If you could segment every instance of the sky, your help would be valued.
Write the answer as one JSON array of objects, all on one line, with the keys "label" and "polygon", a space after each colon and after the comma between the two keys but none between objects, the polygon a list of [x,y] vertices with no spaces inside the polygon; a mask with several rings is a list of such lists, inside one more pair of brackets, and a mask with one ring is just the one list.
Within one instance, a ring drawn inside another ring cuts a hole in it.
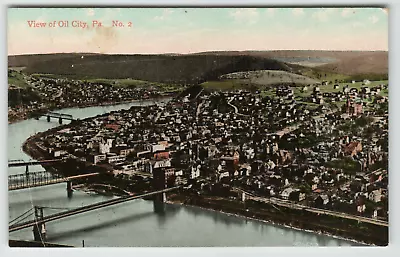
[{"label": "sky", "polygon": [[[388,9],[384,8],[8,8],[8,55],[29,54],[85,52],[119,54],[191,53],[209,51],[280,50],[355,50],[374,51],[381,50],[388,51]],[[45,23],[46,27],[34,27],[32,22]]]}]

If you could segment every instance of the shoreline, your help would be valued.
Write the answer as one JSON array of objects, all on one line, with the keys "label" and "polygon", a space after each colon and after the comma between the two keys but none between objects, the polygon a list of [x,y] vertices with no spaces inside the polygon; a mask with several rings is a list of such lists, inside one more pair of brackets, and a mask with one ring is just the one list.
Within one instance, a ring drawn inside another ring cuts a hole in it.
[{"label": "shoreline", "polygon": [[[117,105],[127,104],[132,103],[144,101],[155,101],[169,98],[174,96],[172,96],[166,95],[168,96],[163,96],[145,99],[134,99],[122,101],[112,102],[94,103],[82,104],[74,106],[68,106],[53,108],[49,108],[46,112],[56,111],[64,109],[77,108],[77,109],[84,108],[95,107],[99,107]],[[14,124],[31,118],[28,113],[24,113],[24,114],[15,119],[11,120],[8,120],[8,125]]]},{"label": "shoreline", "polygon": [[[196,200],[197,203],[182,201],[182,199],[175,199],[173,200],[167,197],[167,203],[191,206],[252,220],[306,232],[324,235],[368,246],[385,245],[381,243],[372,243],[374,240],[373,238],[369,238],[369,243],[359,239],[358,241],[357,236],[351,233],[351,231],[341,229],[338,227],[340,224],[337,224],[338,226],[332,226],[330,227],[325,224],[304,224],[304,221],[293,220],[292,216],[289,220],[288,217],[277,217],[276,214],[268,214],[268,211],[263,214],[259,212],[254,212],[253,210],[251,212],[243,213],[243,210],[236,209],[237,212],[232,211],[232,209],[229,211],[230,206],[221,205],[217,207],[215,201],[212,203],[212,201],[207,203],[207,199],[205,198]],[[45,157],[45,153],[39,149],[35,142],[37,138],[46,133],[50,133],[62,129],[62,127],[69,126],[66,124],[32,135],[24,141],[22,148],[25,153],[32,157],[33,159],[40,159]],[[90,187],[90,184],[85,185],[85,186],[74,190],[89,192],[83,189]],[[290,215],[291,210],[285,210],[284,214]],[[179,194],[178,198],[187,197],[187,195]],[[344,236],[339,234],[349,234],[354,236]],[[304,227],[315,227],[316,229],[309,229]],[[94,191],[95,194],[101,194],[97,191]],[[113,196],[119,196],[111,192]],[[332,233],[333,230],[339,233]],[[264,218],[255,217],[257,215]],[[360,231],[356,231],[356,233],[361,233]],[[364,236],[364,238],[368,238],[368,236]],[[92,189],[90,193],[93,193]],[[297,224],[297,226],[291,223]],[[318,228],[324,228],[324,229],[318,229]],[[110,192],[107,192],[108,195]],[[197,200],[199,200],[201,204]]]},{"label": "shoreline", "polygon": [[[175,205],[198,208],[198,209],[210,211],[224,214],[230,216],[236,217],[252,221],[255,221],[279,227],[284,228],[292,229],[297,231],[306,232],[312,234],[322,235],[354,243],[360,244],[360,246],[377,246],[379,245],[372,244],[368,244],[368,243],[351,238],[347,238],[342,236],[335,235],[330,233],[324,233],[324,232],[307,229],[303,229],[298,227],[286,224],[281,224],[281,223],[270,220],[261,219],[235,213],[218,210],[211,208],[203,207],[198,205],[186,204],[179,201],[172,201],[167,199],[165,203]],[[350,246],[348,247],[352,247],[354,246]]]}]

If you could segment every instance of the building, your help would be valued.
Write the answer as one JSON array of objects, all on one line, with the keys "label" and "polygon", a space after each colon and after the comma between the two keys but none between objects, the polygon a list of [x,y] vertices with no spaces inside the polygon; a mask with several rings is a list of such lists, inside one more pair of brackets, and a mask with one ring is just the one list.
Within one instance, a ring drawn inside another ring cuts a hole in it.
[{"label": "building", "polygon": [[353,142],[348,143],[350,144],[345,145],[343,151],[345,155],[348,155],[353,156],[362,151],[362,146],[361,142],[355,141]]},{"label": "building", "polygon": [[369,200],[373,201],[374,202],[379,202],[381,201],[382,193],[381,195],[381,190],[375,190],[371,192],[368,196]]},{"label": "building", "polygon": [[347,104],[343,106],[344,110],[344,112],[348,114],[348,115],[357,116],[363,113],[363,107],[362,103],[359,103],[351,102],[349,98],[348,98],[346,103]]}]

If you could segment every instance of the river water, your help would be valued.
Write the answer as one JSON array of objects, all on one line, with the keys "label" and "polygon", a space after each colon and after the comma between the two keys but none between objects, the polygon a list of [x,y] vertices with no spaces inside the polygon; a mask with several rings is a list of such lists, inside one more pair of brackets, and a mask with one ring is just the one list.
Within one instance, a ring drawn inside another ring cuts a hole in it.
[{"label": "river water", "polygon": [[[259,246],[354,246],[360,244],[349,241],[309,232],[302,231],[253,220],[194,207],[171,204],[166,204],[164,214],[154,212],[153,201],[137,200],[109,207],[62,219],[46,224],[48,242],[72,245],[79,247],[84,239],[85,247],[93,247],[166,246]],[[54,208],[45,208],[43,214],[47,215],[62,211],[68,208],[75,208],[114,198],[109,196],[104,196],[75,191],[72,197],[68,199],[65,184],[58,184],[49,186],[13,191],[9,191],[9,220],[11,221],[35,205]],[[26,161],[31,158],[22,151],[22,144],[31,135],[58,126],[58,118],[48,122],[44,117],[39,120],[31,119],[8,125],[8,160],[14,160],[21,159]],[[60,112],[70,114],[75,118],[81,119],[140,105],[137,101],[132,103],[109,106],[64,109]],[[10,233],[9,239],[33,240],[32,227],[22,230]],[[24,167],[8,169],[9,175],[26,172]],[[29,171],[38,171],[43,170],[42,166],[31,166]],[[153,102],[142,102],[141,105],[150,104]],[[27,219],[33,219],[32,215]]]}]

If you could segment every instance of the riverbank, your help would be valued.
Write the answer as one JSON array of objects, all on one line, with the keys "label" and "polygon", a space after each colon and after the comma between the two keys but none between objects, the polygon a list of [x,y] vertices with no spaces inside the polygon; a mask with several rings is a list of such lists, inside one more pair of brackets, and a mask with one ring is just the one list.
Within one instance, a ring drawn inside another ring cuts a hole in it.
[{"label": "riverbank", "polygon": [[369,224],[363,224],[349,220],[334,217],[327,215],[315,215],[304,211],[280,207],[278,208],[271,205],[250,201],[244,203],[237,200],[230,200],[225,198],[212,196],[204,197],[177,195],[170,195],[168,198],[168,203],[192,206],[249,219],[272,224],[298,230],[303,231],[331,236],[337,238],[355,242],[361,245],[384,246],[388,246],[388,229]]},{"label": "riverbank", "polygon": [[40,112],[42,111],[47,112],[56,111],[67,108],[80,108],[95,107],[108,106],[115,105],[126,104],[145,101],[157,101],[170,98],[174,96],[172,95],[167,95],[165,96],[156,97],[145,99],[133,99],[129,100],[112,102],[94,103],[83,103],[76,105],[70,105],[66,104],[65,106],[61,106],[54,108],[50,108],[43,110],[28,110],[16,116],[11,116],[16,118],[14,118],[10,120],[10,115],[8,115],[9,121],[8,119],[8,124],[13,124],[31,118],[30,115],[35,112]]}]

